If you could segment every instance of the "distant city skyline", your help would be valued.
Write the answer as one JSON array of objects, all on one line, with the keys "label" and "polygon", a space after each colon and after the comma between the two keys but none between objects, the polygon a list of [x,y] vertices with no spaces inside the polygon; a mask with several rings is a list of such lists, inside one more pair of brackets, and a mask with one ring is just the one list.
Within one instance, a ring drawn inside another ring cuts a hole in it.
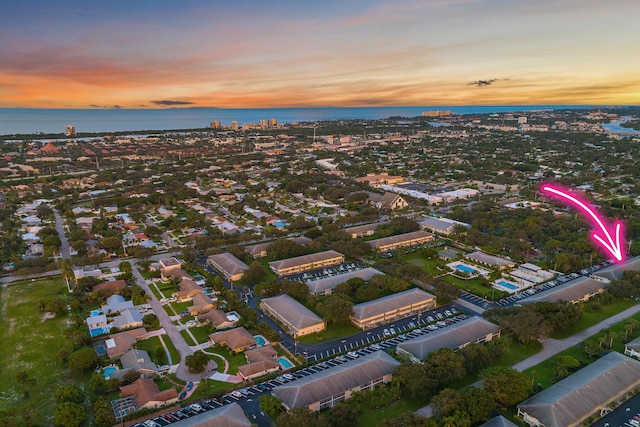
[{"label": "distant city skyline", "polygon": [[510,0],[338,1],[310,2],[286,1],[220,1],[120,0],[105,2],[27,0],[5,4],[0,19],[0,107],[67,108],[142,108],[197,107],[241,108],[356,106],[591,104],[640,104],[640,28],[637,24],[640,8],[638,0],[548,0],[530,1]]}]

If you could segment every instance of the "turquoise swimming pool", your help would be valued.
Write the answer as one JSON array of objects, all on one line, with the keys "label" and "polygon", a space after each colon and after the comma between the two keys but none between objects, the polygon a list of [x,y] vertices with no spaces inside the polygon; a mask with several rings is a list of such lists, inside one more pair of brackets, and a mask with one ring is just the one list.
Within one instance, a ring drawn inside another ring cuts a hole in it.
[{"label": "turquoise swimming pool", "polygon": [[502,286],[511,290],[517,290],[518,288],[518,287],[510,283],[503,281],[502,281],[495,282],[501,286]]},{"label": "turquoise swimming pool", "polygon": [[260,335],[253,336],[256,341],[258,346],[263,346],[267,343],[266,342],[265,338]]},{"label": "turquoise swimming pool", "polygon": [[282,356],[277,359],[278,363],[284,368],[282,369],[288,369],[293,367],[293,365],[286,357]]},{"label": "turquoise swimming pool", "polygon": [[461,271],[465,272],[469,274],[473,274],[477,272],[476,270],[461,264],[457,264],[456,266],[455,264],[455,268]]},{"label": "turquoise swimming pool", "polygon": [[110,374],[114,372],[118,371],[118,369],[114,367],[107,367],[103,369],[103,374],[105,378],[106,379],[110,379]]}]

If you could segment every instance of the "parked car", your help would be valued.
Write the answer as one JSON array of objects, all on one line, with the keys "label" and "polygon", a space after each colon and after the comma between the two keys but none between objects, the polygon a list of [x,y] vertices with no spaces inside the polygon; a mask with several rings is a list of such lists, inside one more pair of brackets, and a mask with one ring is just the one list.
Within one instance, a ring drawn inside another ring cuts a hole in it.
[{"label": "parked car", "polygon": [[347,353],[348,356],[354,358],[360,357],[359,356],[356,352],[352,351],[351,351]]},{"label": "parked car", "polygon": [[186,390],[189,391],[193,388],[193,382],[189,381],[186,386]]},{"label": "parked car", "polygon": [[388,336],[391,335],[390,331],[388,329],[384,329],[383,332],[384,336]]},{"label": "parked car", "polygon": [[186,391],[182,390],[184,391],[181,391],[178,397],[179,400],[181,400],[185,398],[186,396]]},{"label": "parked car", "polygon": [[231,393],[232,395],[233,396],[237,398],[242,398],[243,396],[243,395],[240,391],[236,390]]}]

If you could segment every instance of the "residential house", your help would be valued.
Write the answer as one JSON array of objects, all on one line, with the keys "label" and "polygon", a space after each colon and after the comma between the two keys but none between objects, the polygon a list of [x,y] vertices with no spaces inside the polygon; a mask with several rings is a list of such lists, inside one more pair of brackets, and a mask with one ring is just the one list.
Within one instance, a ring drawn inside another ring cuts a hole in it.
[{"label": "residential house", "polygon": [[209,324],[214,326],[217,330],[224,329],[234,328],[238,320],[237,316],[229,316],[221,310],[217,309],[212,309],[202,314],[196,315],[197,321],[201,324]]},{"label": "residential house", "polygon": [[401,363],[383,351],[377,351],[367,355],[287,383],[276,387],[272,390],[272,394],[279,399],[287,411],[295,407],[306,407],[313,411],[317,411],[334,406],[339,402],[350,398],[353,393],[372,389],[381,384],[391,382],[393,370]]},{"label": "residential house", "polygon": [[424,360],[428,354],[441,348],[451,348],[455,350],[461,349],[471,343],[484,343],[500,337],[500,327],[477,316],[473,316],[442,329],[437,330],[411,339],[398,344],[397,349],[398,353],[404,353],[419,361]]},{"label": "residential house", "polygon": [[243,327],[217,332],[208,336],[213,344],[219,344],[227,347],[232,351],[238,353],[256,346],[257,342],[253,336]]},{"label": "residential house", "polygon": [[344,262],[344,255],[336,251],[330,250],[317,253],[275,261],[269,263],[270,269],[280,276],[285,276],[297,273],[326,267]]},{"label": "residential house", "polygon": [[147,332],[145,328],[138,328],[109,335],[109,338],[105,340],[107,354],[110,360],[116,360],[131,349],[139,341],[146,339],[146,334]]},{"label": "residential house", "polygon": [[127,371],[125,372],[133,371],[140,374],[141,377],[152,377],[158,373],[158,367],[151,359],[149,355],[146,351],[137,349],[130,349],[127,353],[123,354],[120,359],[123,369],[117,372]]},{"label": "residential house", "polygon": [[281,365],[275,360],[266,359],[258,361],[239,366],[238,369],[238,374],[246,381],[271,373],[279,371],[281,369]]},{"label": "residential house", "polygon": [[143,324],[142,316],[139,310],[135,308],[121,310],[120,314],[114,317],[110,325],[113,328],[123,329],[136,328],[141,327]]},{"label": "residential house", "polygon": [[527,424],[531,426],[558,427],[572,427],[580,425],[592,415],[602,415],[617,405],[619,400],[629,393],[633,393],[640,385],[640,361],[628,357],[616,352],[611,352],[606,355],[530,398],[517,405],[518,415]]},{"label": "residential house", "polygon": [[365,329],[370,328],[431,309],[435,308],[436,304],[436,296],[416,288],[415,288],[370,301],[354,305],[353,308],[352,322],[358,327]]},{"label": "residential house", "polygon": [[171,404],[178,401],[178,394],[175,388],[170,388],[166,390],[160,391],[158,385],[150,378],[140,378],[127,386],[120,387],[122,398],[133,397],[135,401],[136,410],[147,408],[155,408]]},{"label": "residential house", "polygon": [[244,272],[249,268],[246,264],[228,252],[225,252],[220,254],[212,255],[207,258],[207,264],[222,273],[226,280],[233,281],[237,281],[242,279]]},{"label": "residential house", "polygon": [[118,294],[114,294],[106,299],[106,304],[101,307],[101,311],[106,314],[120,313],[124,310],[128,309],[132,309],[134,306],[132,301],[128,301],[122,296]]},{"label": "residential house", "polygon": [[189,315],[195,316],[206,312],[214,308],[214,301],[207,295],[203,293],[198,293],[193,296],[192,301],[193,306],[188,307]]},{"label": "residential house", "polygon": [[420,230],[416,231],[369,241],[369,243],[373,250],[382,253],[392,251],[399,248],[420,245],[428,242],[434,239],[433,234]]},{"label": "residential house", "polygon": [[318,316],[310,310],[287,294],[284,294],[279,296],[262,299],[260,303],[261,309],[282,324],[284,329],[295,338],[324,330],[327,324]]},{"label": "residential house", "polygon": [[114,281],[110,281],[104,282],[94,286],[92,289],[93,292],[102,292],[106,294],[119,294],[126,286],[126,280],[116,280]]}]

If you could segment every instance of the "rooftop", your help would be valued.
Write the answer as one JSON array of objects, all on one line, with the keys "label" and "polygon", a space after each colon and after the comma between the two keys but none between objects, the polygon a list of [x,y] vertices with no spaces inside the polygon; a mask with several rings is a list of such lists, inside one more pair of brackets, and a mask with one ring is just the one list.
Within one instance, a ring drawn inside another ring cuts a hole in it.
[{"label": "rooftop", "polygon": [[362,320],[382,314],[396,309],[402,307],[418,304],[435,299],[435,296],[420,289],[415,288],[367,302],[361,303],[353,306],[354,318],[358,320]]},{"label": "rooftop", "polygon": [[271,262],[269,263],[270,267],[280,270],[300,265],[308,264],[328,260],[334,258],[340,257],[344,257],[344,255],[336,251],[332,250],[327,250],[329,251],[325,251],[312,254],[295,257]]},{"label": "rooftop", "polygon": [[388,246],[386,245],[396,244],[417,239],[423,239],[433,237],[433,234],[420,230],[416,231],[393,236],[372,240],[368,242],[373,248],[378,248],[382,246]]},{"label": "rooftop", "polygon": [[367,268],[340,274],[320,279],[312,280],[306,282],[311,293],[319,293],[334,288],[338,285],[347,281],[353,278],[360,278],[366,281],[367,280],[376,275],[380,275],[385,274],[380,271],[370,267]]},{"label": "rooftop", "polygon": [[212,255],[208,257],[208,261],[209,260],[222,270],[230,275],[233,275],[242,273],[249,268],[245,263],[228,252],[221,253],[223,254]]},{"label": "rooftop", "polygon": [[587,277],[581,277],[576,279],[535,294],[521,300],[522,304],[542,302],[572,301],[577,300],[602,288],[608,285],[607,283]]},{"label": "rooftop", "polygon": [[298,330],[307,327],[315,325],[324,321],[322,319],[310,310],[287,294],[284,294],[279,296],[262,299],[261,303],[268,306]]}]

